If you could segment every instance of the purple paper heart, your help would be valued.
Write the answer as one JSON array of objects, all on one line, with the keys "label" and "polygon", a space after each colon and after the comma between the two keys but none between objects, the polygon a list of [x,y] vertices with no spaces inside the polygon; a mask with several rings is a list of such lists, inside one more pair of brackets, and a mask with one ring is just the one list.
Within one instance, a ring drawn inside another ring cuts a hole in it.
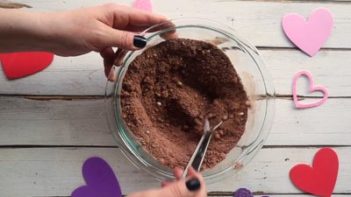
[{"label": "purple paper heart", "polygon": [[235,193],[233,197],[253,197],[253,195],[250,190],[249,190],[245,188],[239,188]]},{"label": "purple paper heart", "polygon": [[86,185],[78,188],[72,192],[71,197],[122,197],[121,189],[118,181],[112,169],[106,161],[100,158],[96,157],[92,157],[85,161],[82,171],[83,175]]},{"label": "purple paper heart", "polygon": [[[254,197],[254,196],[250,190],[246,188],[239,188],[233,195],[233,197]],[[268,196],[261,196],[264,197],[270,197]]]}]

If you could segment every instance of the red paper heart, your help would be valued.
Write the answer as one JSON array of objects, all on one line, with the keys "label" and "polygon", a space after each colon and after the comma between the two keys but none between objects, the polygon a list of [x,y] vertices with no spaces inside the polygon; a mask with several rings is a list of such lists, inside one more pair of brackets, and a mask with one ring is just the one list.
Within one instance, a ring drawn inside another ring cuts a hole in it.
[{"label": "red paper heart", "polygon": [[54,55],[52,53],[44,52],[21,52],[17,53],[12,53],[0,54],[0,61],[4,72],[7,78],[10,80],[16,79],[28,76],[36,73],[43,70],[44,69],[52,63]]},{"label": "red paper heart", "polygon": [[323,148],[316,153],[313,163],[312,167],[308,165],[302,164],[297,165],[293,167],[290,171],[290,178],[297,188],[301,189],[303,191],[322,197],[330,197],[333,192],[335,185],[338,173],[338,165],[339,167],[338,157],[334,150],[330,148]]}]

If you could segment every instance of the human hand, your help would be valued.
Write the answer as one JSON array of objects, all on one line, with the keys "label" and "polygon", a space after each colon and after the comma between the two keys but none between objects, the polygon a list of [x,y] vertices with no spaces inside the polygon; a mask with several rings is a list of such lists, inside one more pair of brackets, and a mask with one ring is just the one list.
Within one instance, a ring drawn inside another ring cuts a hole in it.
[{"label": "human hand", "polygon": [[[99,6],[68,11],[52,12],[31,12],[23,10],[1,10],[0,15],[0,52],[37,51],[49,51],[57,55],[64,56],[78,56],[93,51],[100,52],[104,59],[105,73],[107,76],[116,59],[121,60],[126,50],[135,50],[142,48],[146,45],[146,41],[144,37],[138,36],[138,32],[142,31],[153,25],[166,22],[166,18],[159,15],[125,6],[114,4],[107,4]],[[118,47],[118,53],[114,53],[112,47]]]},{"label": "human hand", "polygon": [[[56,28],[58,32],[51,34],[55,36],[50,40],[56,40],[56,43],[53,48],[55,54],[66,56],[72,56],[79,55],[93,51],[99,52],[104,59],[105,75],[112,81],[115,73],[111,69],[114,64],[116,59],[121,60],[126,52],[125,50],[136,50],[145,47],[146,41],[144,37],[136,35],[140,32],[153,25],[167,21],[165,17],[159,15],[125,6],[114,4],[107,4],[105,5],[53,14],[53,20],[52,28]],[[111,47],[118,47],[118,51],[116,54]]]},{"label": "human hand", "polygon": [[47,21],[51,21],[48,28],[49,33],[47,35],[53,43],[52,45],[52,49],[55,54],[63,56],[74,56],[84,54],[91,51],[102,52],[112,49],[111,47],[116,47],[129,50],[134,50],[142,48],[146,45],[146,41],[143,37],[137,36],[137,33],[153,25],[166,21],[165,17],[148,12],[121,5],[113,4],[106,4],[106,5],[69,11],[60,12],[48,14],[42,17],[48,17]]},{"label": "human hand", "polygon": [[192,168],[189,169],[189,176],[185,179],[181,179],[181,176],[183,172],[183,170],[177,168],[174,170],[174,174],[176,178],[176,180],[172,182],[163,182],[162,184],[162,188],[160,189],[156,189],[142,192],[134,193],[127,196],[129,197],[207,197],[207,191],[205,183],[203,178],[201,174],[197,172]]}]

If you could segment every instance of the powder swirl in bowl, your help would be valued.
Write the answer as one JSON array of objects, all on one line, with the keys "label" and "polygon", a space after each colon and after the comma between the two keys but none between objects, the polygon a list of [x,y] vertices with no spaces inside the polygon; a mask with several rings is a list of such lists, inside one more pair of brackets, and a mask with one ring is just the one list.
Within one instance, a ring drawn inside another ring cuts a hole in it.
[{"label": "powder swirl in bowl", "polygon": [[213,167],[224,159],[229,151],[234,148],[244,132],[250,105],[241,81],[230,60],[222,51],[212,44],[206,42],[188,39],[174,39],[165,41],[144,51],[141,55],[137,56],[129,66],[123,81],[121,96],[122,117],[124,121],[143,148],[161,163],[171,168],[177,167],[185,167],[202,135],[204,118],[209,118],[212,126],[223,120],[224,122],[215,132],[203,164],[204,169]]}]

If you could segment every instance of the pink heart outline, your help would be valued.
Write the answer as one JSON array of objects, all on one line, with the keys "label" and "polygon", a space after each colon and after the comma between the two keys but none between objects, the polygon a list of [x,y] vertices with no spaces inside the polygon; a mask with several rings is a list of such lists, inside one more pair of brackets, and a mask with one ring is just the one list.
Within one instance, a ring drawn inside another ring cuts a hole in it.
[{"label": "pink heart outline", "polygon": [[328,9],[324,8],[318,8],[311,13],[306,21],[305,17],[296,13],[290,13],[285,15],[282,20],[282,25],[284,32],[291,42],[297,46],[301,50],[311,57],[315,55],[320,50],[323,45],[327,40],[331,34],[333,26],[333,17],[331,13]]},{"label": "pink heart outline", "polygon": [[[327,101],[329,93],[326,87],[319,85],[315,85],[312,75],[309,71],[300,71],[294,75],[293,80],[293,100],[296,108],[300,109],[304,109],[309,108],[316,107],[321,105]],[[323,98],[317,101],[318,102],[306,103],[307,104],[299,102],[297,92],[297,83],[298,79],[302,76],[303,76],[307,78],[309,83],[309,91],[310,93],[315,92],[320,92],[323,94]]]}]

